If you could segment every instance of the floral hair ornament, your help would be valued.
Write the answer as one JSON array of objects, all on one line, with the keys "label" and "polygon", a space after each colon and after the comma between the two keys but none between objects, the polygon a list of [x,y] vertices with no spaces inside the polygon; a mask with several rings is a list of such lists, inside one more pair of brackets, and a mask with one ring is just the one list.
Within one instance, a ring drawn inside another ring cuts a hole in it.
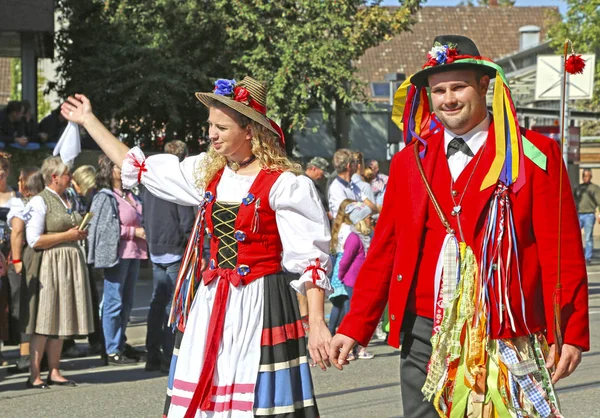
[{"label": "floral hair ornament", "polygon": [[209,93],[200,92],[196,93],[196,97],[207,107],[213,106],[215,101],[219,102],[229,107],[263,126],[279,137],[279,143],[282,149],[285,150],[285,141],[283,132],[277,123],[267,116],[267,90],[264,84],[250,77],[246,77],[238,83],[235,79],[218,79],[215,81],[213,91]]}]

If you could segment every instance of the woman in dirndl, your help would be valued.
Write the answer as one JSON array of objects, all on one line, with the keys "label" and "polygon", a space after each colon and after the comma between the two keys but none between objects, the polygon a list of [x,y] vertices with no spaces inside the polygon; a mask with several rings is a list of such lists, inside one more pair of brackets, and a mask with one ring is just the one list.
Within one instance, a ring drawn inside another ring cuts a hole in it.
[{"label": "woman in dirndl", "polygon": [[[165,154],[145,158],[140,148],[129,149],[110,134],[93,114],[89,100],[82,95],[71,96],[62,107],[62,114],[69,120],[83,125],[107,155],[121,168],[124,187],[132,187],[140,182],[157,197],[180,204],[200,206],[196,224],[185,253],[174,297],[171,321],[182,334],[172,360],[165,414],[169,417],[318,417],[307,354],[305,337],[295,291],[306,295],[309,303],[310,332],[308,347],[311,358],[325,371],[330,335],[323,316],[324,297],[331,289],[327,276],[330,265],[328,251],[330,236],[328,219],[320,203],[318,195],[310,179],[300,176],[301,168],[286,157],[282,130],[266,116],[266,87],[247,76],[241,82],[219,79],[212,93],[197,93],[196,97],[209,109],[209,135],[211,143],[208,152],[179,161],[176,156]],[[211,240],[208,270],[200,274],[201,249],[205,233]]]}]

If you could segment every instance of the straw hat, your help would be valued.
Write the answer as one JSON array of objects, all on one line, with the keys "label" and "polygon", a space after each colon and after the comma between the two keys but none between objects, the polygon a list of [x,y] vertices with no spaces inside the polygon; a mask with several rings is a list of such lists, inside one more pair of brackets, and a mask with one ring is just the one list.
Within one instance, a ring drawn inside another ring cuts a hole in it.
[{"label": "straw hat", "polygon": [[238,82],[234,80],[220,79],[216,80],[214,91],[209,93],[199,92],[194,94],[205,106],[209,107],[212,101],[217,101],[235,110],[243,115],[260,124],[268,129],[279,137],[282,147],[284,146],[284,138],[282,130],[276,123],[266,116],[267,110],[267,90],[264,84],[248,76],[246,76],[242,81]]}]

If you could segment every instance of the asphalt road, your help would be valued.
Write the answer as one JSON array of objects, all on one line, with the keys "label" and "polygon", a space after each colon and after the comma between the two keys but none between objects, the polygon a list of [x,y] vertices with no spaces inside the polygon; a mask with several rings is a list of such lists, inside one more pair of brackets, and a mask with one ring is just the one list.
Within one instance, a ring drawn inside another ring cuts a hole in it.
[{"label": "asphalt road", "polygon": [[[88,357],[74,360],[63,360],[62,365],[65,375],[79,382],[78,388],[66,388],[54,387],[46,391],[25,389],[26,375],[8,375],[5,368],[0,368],[0,418],[22,417],[32,418],[109,417],[157,417],[161,416],[167,377],[156,372],[151,373],[143,371],[143,364],[129,367],[117,367],[103,366],[99,357]],[[400,397],[399,372],[399,352],[377,342],[368,348],[377,355],[372,360],[357,360],[342,372],[332,369],[325,372],[313,368],[313,377],[321,416],[327,418],[402,417],[403,412]],[[590,311],[592,350],[584,354],[582,363],[574,375],[559,383],[558,390],[564,416],[570,418],[600,417],[600,411],[597,405],[597,394],[600,387],[600,263],[589,267],[590,291]],[[135,345],[143,345],[145,334],[145,317],[152,288],[151,280],[144,276],[138,283],[132,322],[127,334],[130,341]],[[18,353],[14,347],[5,347],[3,354],[14,361]],[[80,347],[85,348],[86,342],[78,341]]]}]

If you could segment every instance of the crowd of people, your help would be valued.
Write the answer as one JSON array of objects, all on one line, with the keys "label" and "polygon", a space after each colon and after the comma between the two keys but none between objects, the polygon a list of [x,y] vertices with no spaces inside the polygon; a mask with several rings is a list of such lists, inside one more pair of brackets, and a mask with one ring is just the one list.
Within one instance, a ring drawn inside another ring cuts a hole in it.
[{"label": "crowd of people", "polygon": [[[130,190],[123,188],[120,168],[105,155],[99,156],[97,168],[86,164],[73,171],[57,157],[46,158],[41,168],[25,167],[19,174],[17,190],[5,183],[10,172],[10,156],[6,154],[0,157],[0,223],[5,245],[2,252],[6,260],[1,297],[4,315],[0,316],[0,341],[19,342],[20,356],[11,372],[24,372],[31,369],[28,387],[46,387],[52,384],[76,384],[60,375],[59,358],[101,354],[109,365],[133,364],[146,357],[146,370],[168,372],[175,345],[175,336],[168,322],[177,277],[187,242],[194,226],[197,208],[177,204],[156,197],[143,186]],[[330,219],[334,241],[330,254],[333,269],[331,280],[335,292],[328,296],[333,305],[328,327],[333,334],[349,308],[353,285],[368,248],[374,225],[372,221],[381,206],[388,178],[380,172],[377,160],[363,161],[362,153],[341,149],[333,156],[334,170],[329,172],[330,163],[323,157],[314,157],[306,165],[304,173],[314,184],[320,203]],[[134,348],[126,342],[126,330],[134,299],[135,286],[139,276],[141,259],[151,261],[154,286],[148,314],[146,352]],[[187,147],[180,140],[166,143],[165,151],[183,161],[188,155]],[[103,294],[98,294],[94,269],[103,274]],[[307,300],[298,294],[304,321],[308,324]],[[88,350],[79,349],[74,339],[88,337]],[[205,239],[203,270],[209,261],[209,240]],[[79,228],[87,213],[94,214],[88,228]],[[374,357],[363,348],[356,353],[356,358],[366,359]],[[48,380],[42,381],[41,369],[49,369]],[[385,334],[380,329],[376,337],[384,340]]]},{"label": "crowd of people", "polygon": [[0,149],[6,149],[35,150],[43,147],[51,149],[55,146],[63,131],[67,125],[67,121],[60,113],[60,109],[56,109],[46,116],[38,123],[34,116],[31,105],[27,100],[22,101],[10,101],[0,113]]}]

